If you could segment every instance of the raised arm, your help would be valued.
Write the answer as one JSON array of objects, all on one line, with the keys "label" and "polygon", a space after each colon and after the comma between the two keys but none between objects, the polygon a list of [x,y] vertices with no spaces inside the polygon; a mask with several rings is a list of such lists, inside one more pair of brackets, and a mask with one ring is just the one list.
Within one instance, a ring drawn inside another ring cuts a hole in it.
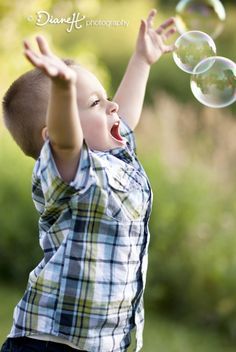
[{"label": "raised arm", "polygon": [[143,105],[144,98],[151,65],[155,63],[164,53],[168,53],[174,51],[174,45],[166,45],[165,42],[176,30],[173,26],[174,22],[174,18],[169,18],[156,29],[153,29],[153,19],[156,14],[156,10],[154,9],[150,11],[150,12],[146,20],[141,20],[141,23],[137,40],[135,51],[130,60],[123,78],[113,100],[119,104],[119,115],[124,118],[126,122],[133,131],[139,122],[139,121]]},{"label": "raised arm", "polygon": [[38,54],[33,51],[27,41],[24,41],[25,55],[32,64],[42,70],[51,80],[51,87],[46,122],[47,133],[53,153],[54,158],[59,172],[61,176],[66,182],[70,182],[74,178],[78,164],[83,140],[83,135],[77,105],[77,92],[76,88],[77,76],[76,72],[52,53],[45,39],[41,36],[36,38],[40,53]]}]

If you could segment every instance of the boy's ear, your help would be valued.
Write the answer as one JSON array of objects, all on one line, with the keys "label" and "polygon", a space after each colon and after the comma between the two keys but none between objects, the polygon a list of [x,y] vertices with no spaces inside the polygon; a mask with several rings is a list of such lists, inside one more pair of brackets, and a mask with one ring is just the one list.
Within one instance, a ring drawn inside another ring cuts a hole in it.
[{"label": "boy's ear", "polygon": [[41,132],[42,137],[45,142],[48,138],[48,131],[46,126],[44,127],[43,128]]}]

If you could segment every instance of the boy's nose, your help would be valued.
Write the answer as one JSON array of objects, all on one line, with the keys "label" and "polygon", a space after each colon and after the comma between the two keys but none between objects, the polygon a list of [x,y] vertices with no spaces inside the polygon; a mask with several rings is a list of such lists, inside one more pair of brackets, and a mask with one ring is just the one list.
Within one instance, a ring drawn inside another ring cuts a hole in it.
[{"label": "boy's nose", "polygon": [[109,102],[107,110],[108,114],[110,114],[118,112],[119,108],[119,106],[116,102],[112,101],[110,102]]}]

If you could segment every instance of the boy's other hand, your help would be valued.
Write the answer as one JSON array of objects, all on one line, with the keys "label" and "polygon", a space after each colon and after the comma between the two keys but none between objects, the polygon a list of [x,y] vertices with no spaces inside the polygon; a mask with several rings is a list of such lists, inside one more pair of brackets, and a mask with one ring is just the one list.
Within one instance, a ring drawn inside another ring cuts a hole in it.
[{"label": "boy's other hand", "polygon": [[53,82],[63,85],[68,85],[71,83],[75,83],[77,78],[76,72],[71,68],[65,64],[62,60],[52,53],[46,40],[43,36],[37,36],[36,39],[40,53],[36,53],[36,52],[32,50],[28,41],[24,40],[24,53],[26,57],[32,64],[34,66],[44,71],[47,76],[51,78]]},{"label": "boy's other hand", "polygon": [[153,19],[157,12],[155,9],[152,9],[149,14],[146,20],[142,19],[140,27],[137,41],[136,46],[136,55],[150,65],[156,62],[163,54],[168,53],[174,51],[175,47],[174,45],[168,45],[164,42],[177,31],[174,25],[175,21],[173,17],[169,18],[164,22],[156,29],[153,28]]}]

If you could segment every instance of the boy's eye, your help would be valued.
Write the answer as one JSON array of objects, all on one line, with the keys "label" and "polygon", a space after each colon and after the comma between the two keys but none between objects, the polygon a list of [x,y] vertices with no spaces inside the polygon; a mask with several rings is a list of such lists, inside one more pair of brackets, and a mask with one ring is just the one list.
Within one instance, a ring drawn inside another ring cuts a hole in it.
[{"label": "boy's eye", "polygon": [[91,105],[91,107],[95,106],[101,101],[98,99],[94,101]]},{"label": "boy's eye", "polygon": [[[91,105],[91,107],[93,107],[99,104],[100,100],[101,99],[98,99],[94,101]],[[111,101],[113,100],[111,99],[113,98],[109,97],[107,98],[106,99],[106,100]]]}]

